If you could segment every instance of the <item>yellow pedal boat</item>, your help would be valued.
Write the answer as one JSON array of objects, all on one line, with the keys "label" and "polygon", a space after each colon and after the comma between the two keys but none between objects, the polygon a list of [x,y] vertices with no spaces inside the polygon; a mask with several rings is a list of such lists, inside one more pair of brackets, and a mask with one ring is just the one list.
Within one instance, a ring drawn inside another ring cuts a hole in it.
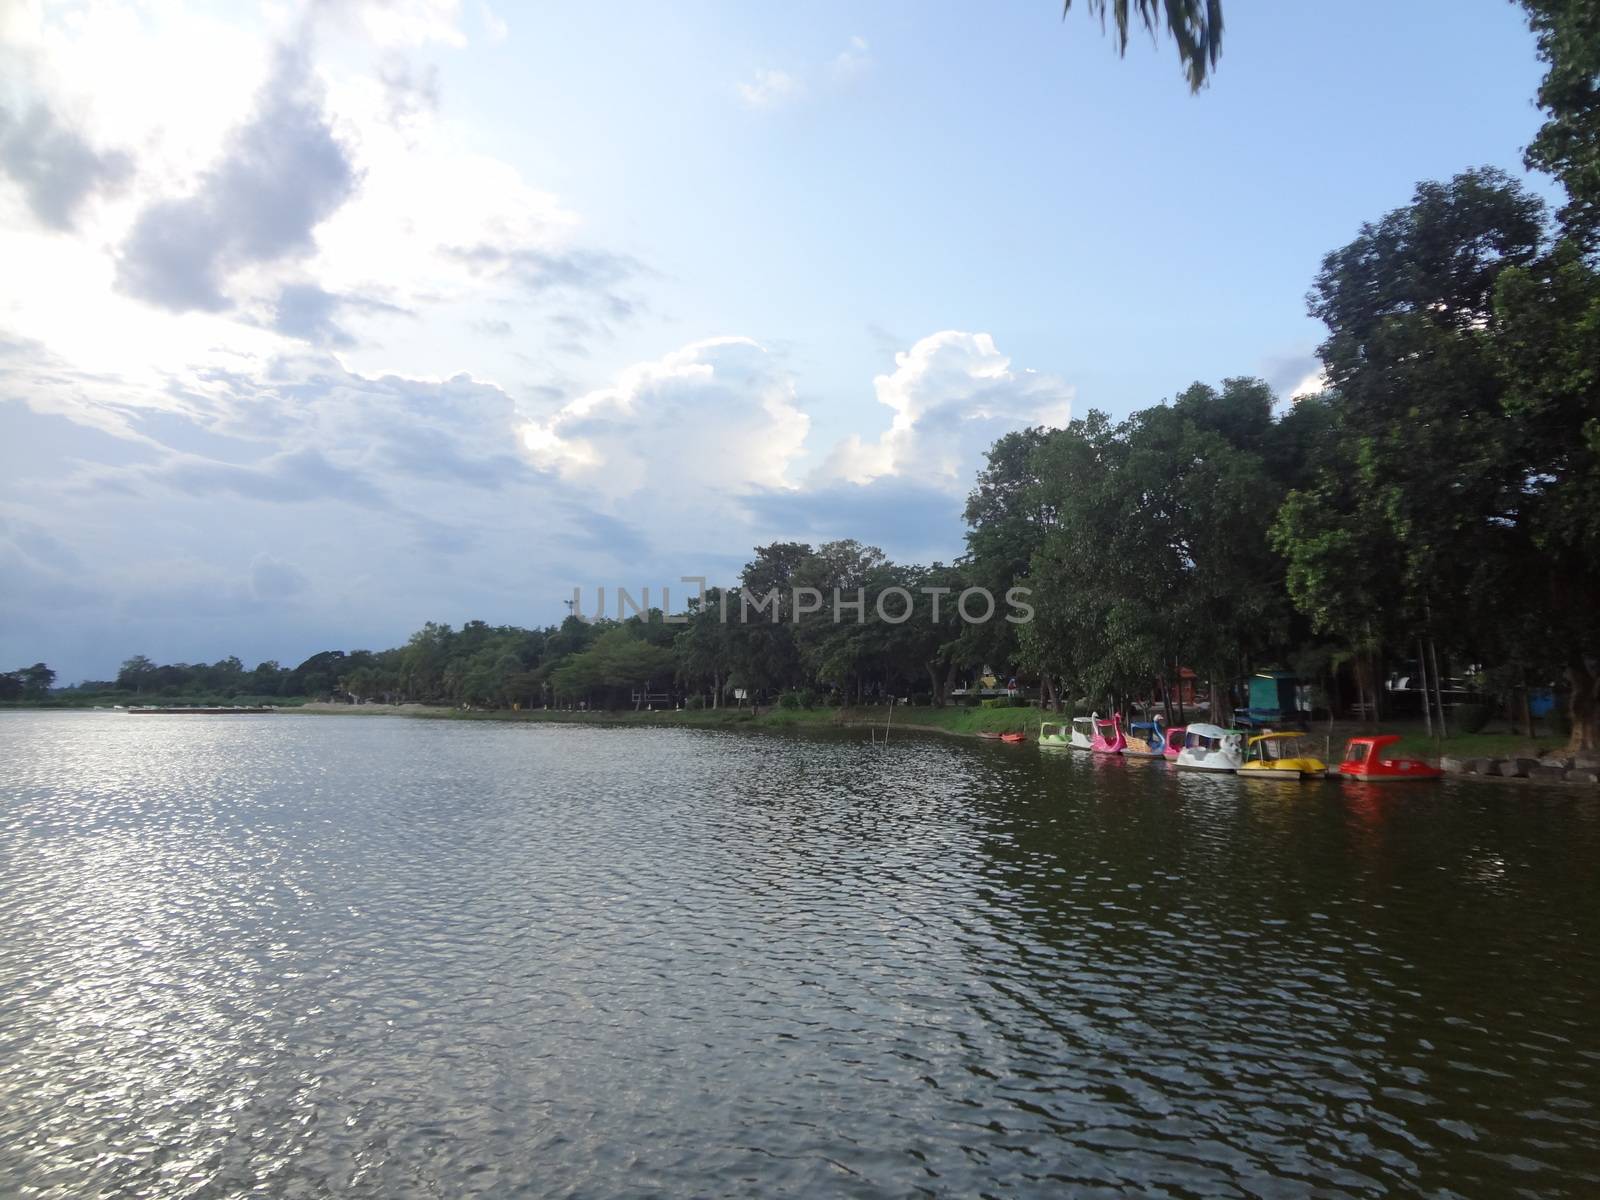
[{"label": "yellow pedal boat", "polygon": [[1295,780],[1326,777],[1328,770],[1327,764],[1309,753],[1310,745],[1308,734],[1267,731],[1249,738],[1246,750],[1246,760],[1238,770],[1240,778]]}]

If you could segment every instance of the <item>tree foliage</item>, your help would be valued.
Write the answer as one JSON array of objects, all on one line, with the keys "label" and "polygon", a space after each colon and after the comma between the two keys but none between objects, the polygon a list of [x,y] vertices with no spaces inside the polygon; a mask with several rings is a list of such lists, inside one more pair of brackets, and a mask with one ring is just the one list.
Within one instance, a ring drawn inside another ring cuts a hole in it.
[{"label": "tree foliage", "polygon": [[1567,233],[1587,250],[1593,250],[1600,239],[1600,85],[1600,0],[1521,0],[1536,40],[1537,53],[1548,69],[1537,92],[1537,102],[1547,117],[1524,155],[1529,168],[1546,171],[1562,183],[1569,197],[1559,216]]},{"label": "tree foliage", "polygon": [[[1162,23],[1174,44],[1191,90],[1197,92],[1205,85],[1220,56],[1223,30],[1222,0],[1084,0],[1090,13],[1099,17],[1104,29],[1108,15],[1115,32],[1119,54],[1125,54],[1131,29],[1141,23],[1154,37]],[[1063,0],[1063,16],[1070,12],[1074,0]]]}]

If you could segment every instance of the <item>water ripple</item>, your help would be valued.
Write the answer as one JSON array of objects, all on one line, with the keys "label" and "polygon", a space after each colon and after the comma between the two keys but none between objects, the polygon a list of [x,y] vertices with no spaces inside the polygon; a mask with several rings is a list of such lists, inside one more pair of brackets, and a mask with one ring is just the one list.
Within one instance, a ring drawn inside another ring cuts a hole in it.
[{"label": "water ripple", "polygon": [[43,1197],[925,1195],[1229,1197],[1588,1197],[1600,1193],[1599,818],[1592,803],[1454,784],[1422,792],[1346,787],[1268,788],[1130,763],[910,737],[878,748],[856,738],[293,717],[168,720],[107,714],[4,714],[0,736],[0,1194]]}]

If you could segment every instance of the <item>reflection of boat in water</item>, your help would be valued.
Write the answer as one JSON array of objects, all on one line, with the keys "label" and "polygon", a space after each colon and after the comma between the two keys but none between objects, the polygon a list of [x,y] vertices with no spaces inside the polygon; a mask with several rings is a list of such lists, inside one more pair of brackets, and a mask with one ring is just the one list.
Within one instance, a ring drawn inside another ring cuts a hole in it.
[{"label": "reflection of boat in water", "polygon": [[1249,738],[1246,750],[1246,760],[1238,771],[1242,778],[1265,779],[1272,778],[1294,780],[1326,777],[1327,764],[1306,752],[1309,747],[1309,737],[1302,733],[1281,733],[1268,731]]},{"label": "reflection of boat in water", "polygon": [[1401,740],[1399,735],[1384,735],[1356,737],[1349,740],[1343,760],[1338,764],[1337,773],[1340,778],[1365,782],[1437,781],[1443,776],[1441,770],[1417,759],[1385,757],[1381,751]]},{"label": "reflection of boat in water", "polygon": [[1196,770],[1236,772],[1244,763],[1244,744],[1242,731],[1225,729],[1207,722],[1187,725],[1183,746],[1176,760],[1178,766]]},{"label": "reflection of boat in water", "polygon": [[1109,720],[1099,718],[1098,713],[1091,714],[1092,735],[1090,749],[1096,753],[1111,754],[1121,754],[1126,744],[1126,739],[1120,727],[1120,717],[1115,712]]}]

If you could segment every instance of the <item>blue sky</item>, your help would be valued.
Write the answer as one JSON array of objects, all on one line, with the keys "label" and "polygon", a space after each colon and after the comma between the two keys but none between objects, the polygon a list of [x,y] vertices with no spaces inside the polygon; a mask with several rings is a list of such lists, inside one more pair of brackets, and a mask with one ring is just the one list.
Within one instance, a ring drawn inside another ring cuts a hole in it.
[{"label": "blue sky", "polygon": [[1200,380],[1256,373],[1288,395],[1315,382],[1317,330],[1303,300],[1320,258],[1427,180],[1488,163],[1519,174],[1540,70],[1518,8],[1501,0],[1316,5],[1229,0],[1223,58],[1210,88],[1190,96],[1169,45],[1137,37],[1122,60],[1088,15],[1053,5],[547,5],[411,0],[189,6],[99,1],[5,8],[0,32],[0,373],[0,667],[45,658],[68,678],[108,675],[123,657],[298,659],[320,648],[390,645],[425,620],[553,621],[574,585],[662,585],[690,573],[729,579],[757,541],[854,536],[911,559],[959,553],[961,500],[993,436],[1099,407],[1119,416]]}]

